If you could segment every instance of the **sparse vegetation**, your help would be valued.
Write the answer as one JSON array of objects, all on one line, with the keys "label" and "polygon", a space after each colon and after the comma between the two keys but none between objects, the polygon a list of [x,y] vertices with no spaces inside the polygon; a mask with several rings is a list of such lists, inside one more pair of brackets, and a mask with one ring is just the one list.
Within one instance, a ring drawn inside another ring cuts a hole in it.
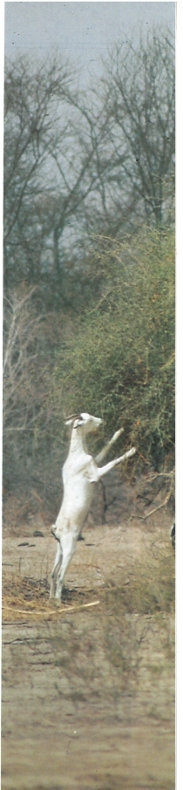
[{"label": "sparse vegetation", "polygon": [[[37,665],[48,666],[50,672],[55,673],[55,694],[72,704],[77,714],[90,699],[102,704],[119,706],[119,694],[141,700],[141,705],[145,704],[148,692],[148,705],[146,704],[146,715],[151,719],[158,720],[167,716],[166,710],[169,705],[169,690],[167,686],[167,679],[173,670],[174,660],[174,556],[169,546],[163,546],[158,553],[152,546],[153,538],[148,538],[141,559],[135,562],[128,560],[128,583],[120,578],[119,569],[116,578],[112,581],[108,578],[104,587],[98,590],[99,604],[95,609],[82,609],[82,604],[96,599],[96,591],[77,591],[65,589],[65,601],[60,606],[60,612],[48,598],[48,577],[37,580],[17,574],[4,580],[3,604],[3,620],[14,624],[26,621],[29,625],[28,639],[22,639],[22,649],[28,648],[28,662],[34,655]],[[13,644],[13,659],[16,663],[18,646]],[[160,701],[156,697],[157,685],[159,687]],[[144,680],[146,692],[144,697]],[[77,608],[72,610],[74,603]]]}]

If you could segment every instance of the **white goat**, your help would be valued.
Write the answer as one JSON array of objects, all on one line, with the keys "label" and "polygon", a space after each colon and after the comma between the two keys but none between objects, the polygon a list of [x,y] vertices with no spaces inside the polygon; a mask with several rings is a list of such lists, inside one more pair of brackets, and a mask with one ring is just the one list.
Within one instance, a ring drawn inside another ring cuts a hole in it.
[{"label": "white goat", "polygon": [[88,452],[86,445],[86,438],[88,434],[97,431],[103,420],[94,417],[86,413],[70,416],[64,423],[72,427],[69,452],[65,463],[63,467],[63,483],[64,491],[62,505],[55,524],[51,529],[53,535],[58,540],[58,544],[55,561],[51,575],[50,597],[56,597],[57,600],[61,600],[62,590],[65,574],[76,548],[78,537],[90,508],[93,496],[94,488],[94,484],[108,472],[123,461],[132,456],[137,451],[133,447],[123,455],[111,461],[102,467],[98,467],[97,463],[101,461],[105,456],[110,446],[115,442],[122,432],[123,428],[117,431],[95,459]]}]

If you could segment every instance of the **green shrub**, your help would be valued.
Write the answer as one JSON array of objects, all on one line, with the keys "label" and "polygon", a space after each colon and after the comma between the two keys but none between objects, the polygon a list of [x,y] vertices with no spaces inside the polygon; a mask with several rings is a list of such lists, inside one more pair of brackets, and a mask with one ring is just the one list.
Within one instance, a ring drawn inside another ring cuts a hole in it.
[{"label": "green shrub", "polygon": [[153,231],[146,228],[133,239],[129,238],[123,243],[115,243],[109,240],[100,243],[100,252],[96,249],[94,268],[98,265],[103,281],[103,292],[98,303],[87,309],[74,335],[68,337],[58,354],[54,370],[53,393],[56,414],[62,416],[76,410],[85,410],[103,417],[109,433],[122,423],[125,430],[125,441],[136,442],[139,452],[153,461],[155,467],[160,468],[165,452],[173,451],[174,440],[174,232]]}]

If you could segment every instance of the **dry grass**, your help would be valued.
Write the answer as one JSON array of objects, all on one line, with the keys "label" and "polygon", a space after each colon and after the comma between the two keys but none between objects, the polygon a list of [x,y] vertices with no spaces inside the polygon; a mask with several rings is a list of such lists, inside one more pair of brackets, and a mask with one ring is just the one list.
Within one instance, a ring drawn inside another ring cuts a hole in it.
[{"label": "dry grass", "polygon": [[[3,600],[2,604],[3,622],[11,621],[15,622],[26,615],[26,620],[32,619],[40,621],[42,618],[43,622],[53,616],[57,619],[59,614],[63,614],[73,613],[99,604],[98,599],[92,600],[93,591],[87,593],[75,593],[65,589],[64,594],[64,604],[55,605],[54,602],[49,600],[49,585],[47,577],[38,581],[28,577],[22,577],[16,574],[10,579],[4,581],[3,586]],[[74,600],[76,605],[72,605]],[[68,605],[71,600],[73,602]]]},{"label": "dry grass", "polygon": [[65,673],[73,695],[80,693],[87,695],[87,687],[93,687],[93,693],[102,694],[105,686],[107,695],[116,694],[118,688],[125,689],[125,684],[129,687],[141,683],[141,672],[145,661],[153,681],[174,667],[174,635],[173,630],[175,598],[175,560],[172,548],[168,543],[154,541],[146,538],[140,545],[140,553],[135,558],[131,556],[126,575],[118,564],[113,575],[106,576],[103,585],[96,589],[90,588],[82,590],[65,588],[63,600],[58,609],[49,598],[49,583],[47,575],[39,580],[20,573],[5,575],[3,586],[3,621],[7,623],[24,623],[40,627],[46,627],[45,637],[47,648],[51,653],[53,665]]},{"label": "dry grass", "polygon": [[[72,774],[71,763],[64,763],[70,738],[78,737],[78,747],[73,745],[73,767],[77,759],[78,786],[74,775],[72,787],[86,787],[86,781],[80,778],[81,758],[85,777],[89,776],[89,786],[98,788],[91,777],[92,761],[98,759],[101,766],[101,787],[114,787],[112,760],[115,755],[116,775],[122,770],[119,786],[136,788],[141,778],[141,786],[149,788],[160,787],[173,790],[174,748],[174,555],[165,529],[153,531],[130,527],[122,537],[119,530],[105,529],[105,543],[100,528],[95,543],[91,539],[92,548],[82,545],[71,566],[70,580],[71,588],[65,588],[63,601],[58,609],[49,600],[49,585],[47,571],[46,541],[40,541],[27,552],[23,548],[20,561],[20,548],[16,541],[5,543],[4,561],[3,610],[4,629],[3,662],[4,726],[7,730],[6,742],[7,754],[6,765],[7,775],[15,773],[14,754],[18,751],[23,777],[32,776],[32,743],[36,721],[39,728],[39,743],[44,752],[46,738],[46,779],[41,785],[52,787],[52,777],[46,785],[51,753],[50,739],[53,732],[65,777],[63,787],[68,787],[66,776]],[[25,790],[18,772],[16,790]],[[43,776],[36,752],[36,771]],[[37,788],[37,774],[34,782],[31,778],[31,787]],[[22,727],[26,732],[26,739],[22,742]],[[123,779],[123,768],[131,783]],[[91,737],[93,737],[93,759],[91,755]],[[122,748],[123,752],[119,770],[119,756]],[[134,783],[131,775],[134,758]],[[81,728],[86,738],[84,744],[81,736]],[[148,777],[151,772],[153,776],[152,783]],[[108,779],[103,779],[108,769]],[[79,577],[82,585],[78,588]]]},{"label": "dry grass", "polygon": [[124,612],[143,614],[153,614],[157,612],[170,612],[174,611],[175,601],[175,563],[173,553],[167,554],[167,550],[162,549],[160,553],[156,553],[144,552],[144,556],[140,561],[136,562],[134,570],[129,573],[129,578],[127,584],[116,586],[109,578],[108,583],[108,589],[106,589],[106,603],[110,608],[113,614],[119,609]]},{"label": "dry grass", "polygon": [[[48,597],[49,587],[47,576],[39,581],[16,574],[3,582],[3,622],[24,622],[40,625],[45,623],[47,644],[52,653],[52,661],[55,667],[59,667],[65,672],[74,695],[84,691],[93,684],[93,690],[97,693],[105,686],[107,694],[117,693],[117,687],[124,690],[126,682],[129,687],[134,684],[138,685],[144,657],[148,655],[149,671],[153,679],[159,677],[162,672],[169,672],[169,667],[174,667],[174,638],[172,627],[174,616],[175,593],[174,560],[173,552],[162,547],[157,553],[157,546],[148,550],[146,546],[142,552],[141,558],[129,567],[129,579],[122,583],[120,571],[116,571],[115,582],[109,577],[97,596],[97,592],[89,589],[82,592],[65,588],[63,601],[58,609]],[[81,674],[82,676],[82,689],[80,689]],[[76,688],[79,680],[79,690]]]},{"label": "dry grass", "polygon": [[100,598],[100,609],[115,617],[119,612],[121,616],[127,613],[143,615],[160,613],[173,613],[175,604],[175,558],[170,546],[159,547],[151,545],[142,547],[140,559],[131,562],[126,581],[121,579],[121,570],[116,569],[115,576],[106,578],[105,585],[101,588],[98,597],[94,589],[81,591],[64,589],[63,605],[55,609],[53,603],[49,601],[49,585],[48,576],[38,580],[28,576],[23,576],[19,573],[4,576],[3,587],[3,619],[9,620],[16,620],[21,614],[32,615],[40,621],[40,617],[47,618],[52,614],[58,616],[59,611],[66,612],[68,608],[75,608],[94,603]]}]

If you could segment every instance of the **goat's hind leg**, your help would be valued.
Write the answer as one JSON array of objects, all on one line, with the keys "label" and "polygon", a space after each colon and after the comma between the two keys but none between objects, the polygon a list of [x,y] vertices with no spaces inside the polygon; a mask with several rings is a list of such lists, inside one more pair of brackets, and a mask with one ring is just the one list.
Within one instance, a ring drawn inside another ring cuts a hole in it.
[{"label": "goat's hind leg", "polygon": [[57,549],[55,560],[52,571],[51,575],[50,584],[50,599],[55,597],[56,591],[57,576],[61,566],[62,560],[62,550],[60,542],[60,540]]},{"label": "goat's hind leg", "polygon": [[65,575],[68,568],[77,545],[78,531],[67,531],[63,536],[63,533],[61,537],[62,555],[62,563],[57,575],[56,586],[56,594],[55,596],[58,601],[60,601],[62,596],[62,589]]}]

